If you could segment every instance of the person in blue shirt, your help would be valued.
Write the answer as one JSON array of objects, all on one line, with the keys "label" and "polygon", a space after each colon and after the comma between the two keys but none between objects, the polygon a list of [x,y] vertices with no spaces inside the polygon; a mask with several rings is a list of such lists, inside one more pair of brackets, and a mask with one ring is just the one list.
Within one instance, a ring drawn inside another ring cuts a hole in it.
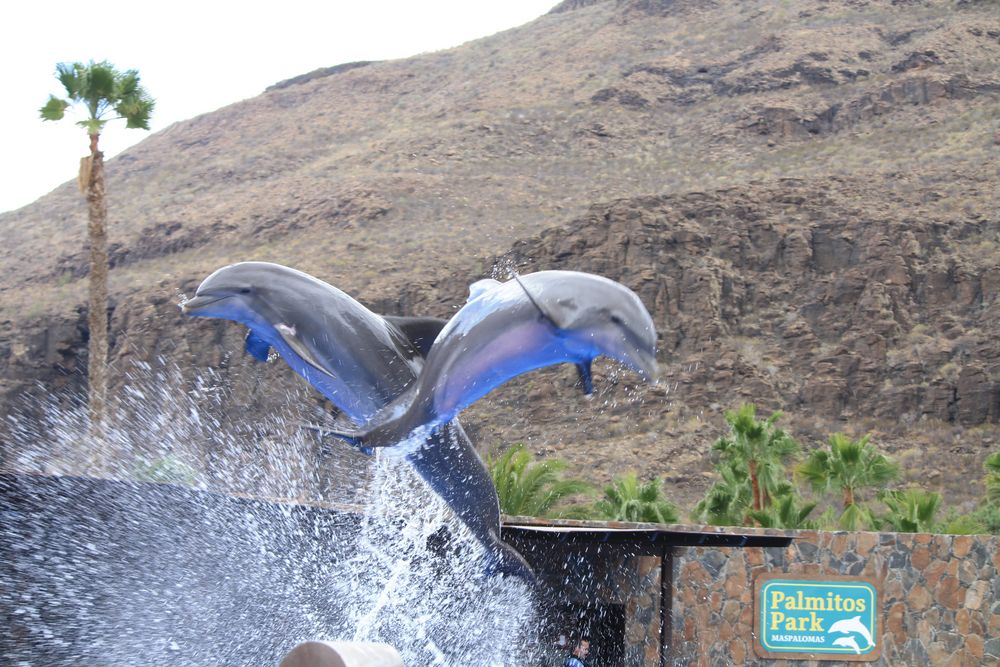
[{"label": "person in blue shirt", "polygon": [[562,664],[562,667],[586,667],[584,660],[589,653],[590,643],[589,637],[583,636],[578,639],[572,652]]}]

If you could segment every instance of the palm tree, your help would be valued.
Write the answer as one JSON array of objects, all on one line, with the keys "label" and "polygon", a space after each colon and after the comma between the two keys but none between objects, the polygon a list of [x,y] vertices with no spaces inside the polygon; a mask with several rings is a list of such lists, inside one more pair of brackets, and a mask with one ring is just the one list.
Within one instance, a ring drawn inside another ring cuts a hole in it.
[{"label": "palm tree", "polygon": [[691,515],[692,520],[709,525],[726,526],[746,525],[750,523],[751,499],[751,488],[747,466],[737,464],[720,462],[715,468],[722,478],[711,486],[702,500],[697,503]]},{"label": "palm tree", "polygon": [[746,467],[751,493],[750,509],[754,511],[766,510],[778,486],[785,481],[785,462],[800,449],[792,437],[774,425],[782,415],[779,410],[763,421],[756,419],[756,406],[750,403],[741,405],[736,411],[727,411],[724,416],[730,427],[730,433],[720,438],[712,445],[712,449],[720,454],[720,462],[725,465]]},{"label": "palm tree", "polygon": [[676,506],[662,496],[662,481],[654,480],[644,483],[639,483],[637,476],[633,471],[617,478],[604,488],[604,498],[595,503],[594,508],[599,517],[609,520],[635,522],[671,524],[678,522],[678,511]]},{"label": "palm tree", "polygon": [[973,513],[972,518],[984,531],[1000,535],[1000,452],[995,452],[988,457],[984,463],[984,468],[987,472],[985,480],[986,492],[979,508]]},{"label": "palm tree", "polygon": [[521,444],[515,444],[498,457],[488,456],[487,465],[497,491],[502,513],[514,516],[546,516],[555,512],[555,506],[568,498],[591,490],[591,485],[583,481],[574,479],[563,479],[560,474],[569,464],[560,460],[547,460],[534,462],[532,454]]},{"label": "palm tree", "polygon": [[986,459],[983,467],[987,470],[986,485],[986,499],[987,503],[995,505],[1000,505],[1000,452],[995,452]]},{"label": "palm tree", "polygon": [[877,523],[867,508],[858,499],[858,491],[865,488],[881,486],[899,477],[899,467],[895,462],[878,452],[874,446],[869,444],[870,434],[854,441],[842,433],[834,433],[829,438],[829,450],[819,449],[812,451],[804,462],[797,469],[798,474],[807,480],[814,490],[821,493],[836,489],[842,494],[842,513],[838,523],[844,530],[855,530],[863,524],[874,527]]},{"label": "palm tree", "polygon": [[934,517],[941,503],[941,495],[934,492],[929,492],[919,488],[909,488],[904,491],[896,490],[884,490],[878,494],[879,499],[886,505],[890,511],[881,518],[885,525],[896,532],[915,532],[926,533],[935,532]]},{"label": "palm tree", "polygon": [[89,210],[88,236],[90,245],[89,313],[88,403],[92,428],[98,428],[103,420],[107,381],[106,372],[108,348],[107,306],[108,302],[108,265],[106,227],[106,210],[103,153],[97,148],[101,131],[110,120],[125,119],[127,128],[148,129],[154,101],[140,85],[137,71],[118,72],[111,63],[90,61],[87,65],[80,63],[60,63],[55,74],[66,91],[67,99],[52,96],[40,110],[41,119],[48,121],[62,120],[67,108],[78,103],[88,116],[77,123],[86,130],[90,140],[90,155],[81,159],[78,181],[81,191],[85,192]]}]

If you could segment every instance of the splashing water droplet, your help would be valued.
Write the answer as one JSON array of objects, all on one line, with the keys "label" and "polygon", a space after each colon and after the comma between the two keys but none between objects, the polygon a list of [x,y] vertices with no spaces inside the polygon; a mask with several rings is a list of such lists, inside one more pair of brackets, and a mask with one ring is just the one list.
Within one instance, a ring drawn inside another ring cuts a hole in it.
[{"label": "splashing water droplet", "polygon": [[[0,606],[26,641],[0,655],[16,663],[133,665],[274,664],[298,642],[309,639],[357,639],[395,644],[408,665],[519,665],[532,662],[529,649],[538,624],[530,591],[518,580],[483,577],[481,546],[400,456],[364,457],[345,447],[326,453],[314,434],[298,425],[317,421],[307,393],[293,391],[270,413],[245,419],[253,402],[216,371],[185,372],[163,361],[133,365],[114,400],[113,419],[98,436],[90,431],[83,402],[55,395],[9,419],[13,458],[6,468],[22,475],[0,477],[0,506],[5,532],[0,564],[14,574],[14,586],[0,589]],[[320,509],[331,502],[362,504],[361,515]],[[252,498],[289,499],[305,504],[256,500]],[[90,478],[57,477],[84,474]]]}]

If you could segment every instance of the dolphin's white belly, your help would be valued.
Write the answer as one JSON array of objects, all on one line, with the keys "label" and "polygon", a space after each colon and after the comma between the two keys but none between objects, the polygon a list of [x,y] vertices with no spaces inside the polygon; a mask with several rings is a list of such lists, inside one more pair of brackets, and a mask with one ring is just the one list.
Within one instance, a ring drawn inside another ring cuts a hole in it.
[{"label": "dolphin's white belly", "polygon": [[551,327],[537,320],[514,325],[490,339],[489,344],[481,347],[473,337],[466,337],[454,343],[460,347],[437,372],[434,397],[434,411],[439,418],[451,419],[462,410],[508,380],[527,371],[557,363],[571,360],[565,349],[553,335]]}]

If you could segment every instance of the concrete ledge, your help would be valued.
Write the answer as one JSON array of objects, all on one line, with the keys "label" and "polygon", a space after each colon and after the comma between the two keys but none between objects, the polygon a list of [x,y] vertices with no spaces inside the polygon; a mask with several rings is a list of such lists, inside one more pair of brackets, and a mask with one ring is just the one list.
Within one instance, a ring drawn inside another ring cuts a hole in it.
[{"label": "concrete ledge", "polygon": [[282,660],[279,667],[403,667],[403,660],[394,647],[385,644],[362,642],[320,641],[309,641],[298,645]]}]

